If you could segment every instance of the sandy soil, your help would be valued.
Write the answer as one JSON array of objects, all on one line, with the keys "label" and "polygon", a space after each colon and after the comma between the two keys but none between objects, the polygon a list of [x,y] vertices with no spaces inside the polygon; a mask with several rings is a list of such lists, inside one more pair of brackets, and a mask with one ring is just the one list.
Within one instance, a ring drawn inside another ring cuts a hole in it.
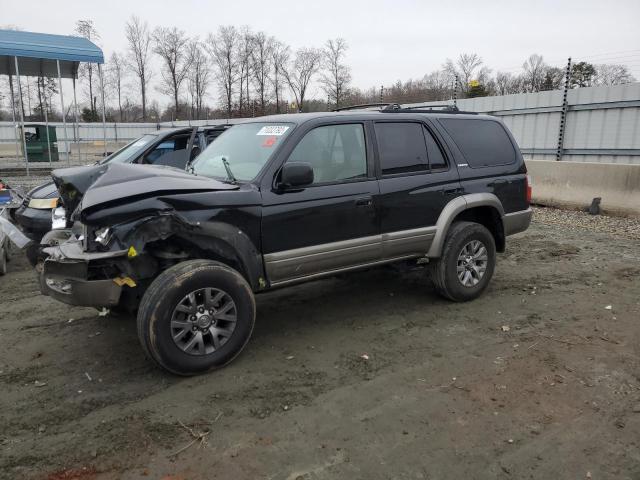
[{"label": "sandy soil", "polygon": [[569,229],[557,212],[551,217],[541,213],[528,233],[511,238],[488,291],[482,298],[468,304],[453,304],[437,297],[423,271],[402,272],[387,268],[320,281],[259,296],[257,329],[245,352],[231,365],[214,374],[186,379],[172,377],[154,368],[144,357],[131,319],[101,317],[91,309],[70,308],[38,294],[34,277],[22,256],[16,256],[6,277],[0,277],[0,478],[73,479],[347,479],[640,479],[640,240],[630,234],[589,229],[589,220]]}]

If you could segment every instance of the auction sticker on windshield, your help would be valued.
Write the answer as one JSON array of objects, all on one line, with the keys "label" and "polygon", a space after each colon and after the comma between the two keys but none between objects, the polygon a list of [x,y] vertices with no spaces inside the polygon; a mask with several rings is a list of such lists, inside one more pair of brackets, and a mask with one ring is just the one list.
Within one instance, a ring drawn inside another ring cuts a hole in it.
[{"label": "auction sticker on windshield", "polygon": [[271,125],[267,126],[264,126],[255,134],[261,136],[282,136],[289,128],[289,126],[279,125]]}]

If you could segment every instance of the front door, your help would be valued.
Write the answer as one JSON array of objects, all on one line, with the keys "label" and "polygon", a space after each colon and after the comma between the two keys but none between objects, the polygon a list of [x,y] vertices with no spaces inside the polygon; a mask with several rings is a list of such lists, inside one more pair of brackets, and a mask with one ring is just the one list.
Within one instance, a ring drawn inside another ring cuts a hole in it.
[{"label": "front door", "polygon": [[314,183],[306,187],[292,191],[283,191],[273,188],[263,192],[263,222],[262,229],[264,258],[268,277],[272,285],[309,277],[367,263],[380,258],[381,252],[379,228],[374,200],[379,192],[378,184],[371,167],[371,152],[367,145],[364,123],[344,123],[317,126],[306,133],[288,156],[286,162],[305,162],[312,165],[314,172]]},{"label": "front door", "polygon": [[375,123],[375,132],[379,158],[380,195],[377,204],[379,210],[384,257],[388,259],[397,257],[423,255],[427,252],[435,235],[437,220],[445,205],[454,198],[461,194],[457,168],[447,160],[444,149],[434,134],[434,130],[425,123],[417,121],[381,121]]}]

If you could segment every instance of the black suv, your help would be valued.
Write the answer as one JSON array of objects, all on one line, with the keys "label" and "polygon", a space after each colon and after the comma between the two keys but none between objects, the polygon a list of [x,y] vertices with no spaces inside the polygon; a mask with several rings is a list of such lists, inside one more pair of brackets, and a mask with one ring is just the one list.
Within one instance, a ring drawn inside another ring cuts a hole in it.
[{"label": "black suv", "polygon": [[52,173],[66,209],[69,230],[52,230],[44,239],[41,285],[44,293],[69,304],[136,311],[139,338],[149,358],[172,373],[190,375],[223,366],[237,356],[251,336],[256,314],[254,293],[348,271],[396,262],[426,263],[438,292],[454,301],[468,301],[482,294],[494,272],[496,253],[504,251],[506,236],[528,229],[531,218],[530,191],[524,161],[512,136],[499,120],[490,116],[398,108],[375,110],[269,116],[241,123],[227,131],[198,156],[189,171],[114,163],[77,174],[72,168]]}]

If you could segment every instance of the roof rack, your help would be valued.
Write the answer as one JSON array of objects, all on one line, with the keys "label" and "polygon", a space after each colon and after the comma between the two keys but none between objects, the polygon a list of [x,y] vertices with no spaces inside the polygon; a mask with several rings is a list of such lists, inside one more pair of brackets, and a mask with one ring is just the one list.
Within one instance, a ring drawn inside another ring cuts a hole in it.
[{"label": "roof rack", "polygon": [[478,112],[463,111],[458,109],[456,105],[445,104],[443,105],[428,105],[418,106],[404,107],[397,109],[392,110],[389,112],[396,113],[431,113],[436,112],[450,114],[458,114],[477,115]]},{"label": "roof rack", "polygon": [[376,107],[382,107],[381,110],[395,110],[403,108],[399,104],[395,103],[370,103],[368,104],[363,104],[353,105],[345,107],[342,107],[332,110],[336,112],[342,111],[358,109],[362,109]]},{"label": "roof rack", "polygon": [[379,111],[387,113],[430,113],[437,112],[451,114],[462,114],[477,115],[477,112],[462,111],[458,109],[456,105],[447,104],[414,106],[404,107],[397,103],[372,103],[366,104],[354,105],[335,109],[334,112],[361,109],[376,107],[380,107]]},{"label": "roof rack", "polygon": [[442,108],[444,112],[445,111],[459,111],[459,110],[456,105],[446,104],[443,104],[439,105],[424,105],[404,107],[402,108],[409,110],[418,110],[416,109],[432,110],[435,108]]}]

